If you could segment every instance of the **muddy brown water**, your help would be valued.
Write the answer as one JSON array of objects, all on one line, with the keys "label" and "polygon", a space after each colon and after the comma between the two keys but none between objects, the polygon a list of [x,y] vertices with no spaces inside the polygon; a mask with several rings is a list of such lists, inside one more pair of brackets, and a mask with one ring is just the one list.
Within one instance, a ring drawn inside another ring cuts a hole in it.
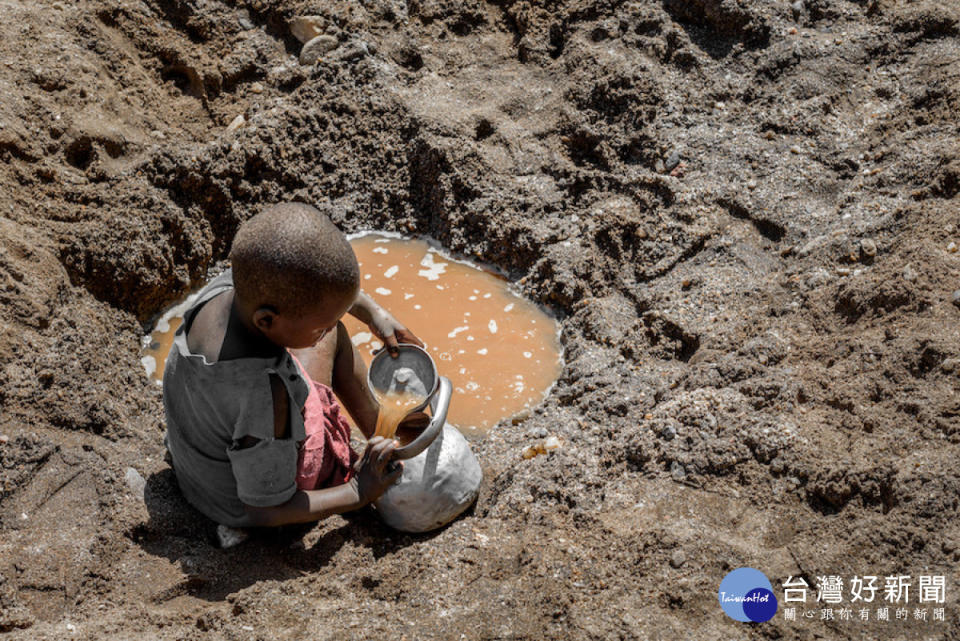
[{"label": "muddy brown water", "polygon": [[[423,340],[441,375],[449,377],[455,388],[447,419],[467,434],[481,434],[500,421],[540,402],[560,372],[561,361],[557,321],[540,308],[512,291],[507,280],[491,270],[454,258],[427,241],[373,233],[357,236],[350,240],[360,264],[363,290]],[[144,339],[142,361],[148,374],[158,382],[162,381],[163,365],[184,312],[193,301],[189,297],[163,314],[152,333]],[[367,365],[382,344],[362,322],[348,316],[343,320]]]}]

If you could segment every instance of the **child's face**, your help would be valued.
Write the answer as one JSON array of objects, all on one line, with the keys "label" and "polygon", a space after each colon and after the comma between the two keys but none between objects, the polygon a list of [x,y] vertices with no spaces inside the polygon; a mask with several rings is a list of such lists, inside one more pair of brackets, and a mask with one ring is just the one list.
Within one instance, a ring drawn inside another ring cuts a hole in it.
[{"label": "child's face", "polygon": [[313,308],[298,316],[276,314],[269,329],[260,328],[268,339],[277,344],[288,348],[299,349],[311,347],[320,341],[330,331],[335,329],[340,318],[348,311],[355,301],[357,292],[351,292],[338,297],[329,296]]}]

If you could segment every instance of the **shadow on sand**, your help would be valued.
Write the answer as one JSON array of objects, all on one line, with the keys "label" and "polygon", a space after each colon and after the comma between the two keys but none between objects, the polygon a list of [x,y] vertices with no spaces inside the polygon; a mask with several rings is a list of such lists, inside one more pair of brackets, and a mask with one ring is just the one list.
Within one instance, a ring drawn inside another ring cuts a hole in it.
[{"label": "shadow on sand", "polygon": [[[220,549],[216,535],[216,525],[187,503],[179,490],[173,470],[169,468],[148,477],[144,497],[149,520],[129,530],[127,536],[149,554],[168,559],[182,569],[185,578],[172,588],[160,589],[154,600],[163,601],[186,595],[214,602],[223,601],[229,595],[263,580],[282,580],[299,577],[330,565],[335,555],[348,542],[370,548],[375,558],[395,553],[413,543],[431,539],[446,528],[420,535],[414,535],[397,532],[385,525],[372,507],[332,517],[320,523],[270,528],[253,528],[249,540],[231,549]],[[317,528],[323,531],[318,537],[307,535]]]}]

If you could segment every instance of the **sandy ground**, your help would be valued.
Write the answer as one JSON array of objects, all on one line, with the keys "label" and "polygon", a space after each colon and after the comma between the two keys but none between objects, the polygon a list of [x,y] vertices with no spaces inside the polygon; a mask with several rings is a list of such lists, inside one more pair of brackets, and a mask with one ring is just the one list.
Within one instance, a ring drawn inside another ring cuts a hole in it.
[{"label": "sandy ground", "polygon": [[[0,632],[10,639],[958,639],[960,352],[954,291],[960,288],[960,6],[952,0],[800,0],[643,0],[635,2],[196,0],[0,0]],[[562,320],[566,365],[552,393],[536,411],[503,423],[475,447],[487,478],[471,513],[439,532],[416,537],[387,532],[369,509],[304,529],[278,531],[224,552],[215,547],[212,525],[185,504],[163,459],[161,395],[139,364],[140,337],[158,311],[196,285],[224,255],[236,226],[266,203],[292,199],[321,205],[346,232],[373,228],[433,236],[454,251],[496,264]],[[717,605],[718,584],[729,569],[756,566],[779,587],[788,577],[945,575],[946,622],[786,620],[748,626],[726,619]],[[339,45],[313,66],[300,66],[288,19],[313,14]],[[563,440],[559,452],[523,461],[520,450],[547,433]]]}]

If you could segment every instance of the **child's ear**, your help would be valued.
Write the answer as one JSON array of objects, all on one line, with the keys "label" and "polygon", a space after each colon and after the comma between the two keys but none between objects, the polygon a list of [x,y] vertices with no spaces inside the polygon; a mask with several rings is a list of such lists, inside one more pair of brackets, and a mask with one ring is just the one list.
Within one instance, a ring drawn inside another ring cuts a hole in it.
[{"label": "child's ear", "polygon": [[274,325],[276,314],[275,310],[273,308],[266,306],[260,306],[253,314],[253,323],[260,331],[268,331],[272,329]]}]

